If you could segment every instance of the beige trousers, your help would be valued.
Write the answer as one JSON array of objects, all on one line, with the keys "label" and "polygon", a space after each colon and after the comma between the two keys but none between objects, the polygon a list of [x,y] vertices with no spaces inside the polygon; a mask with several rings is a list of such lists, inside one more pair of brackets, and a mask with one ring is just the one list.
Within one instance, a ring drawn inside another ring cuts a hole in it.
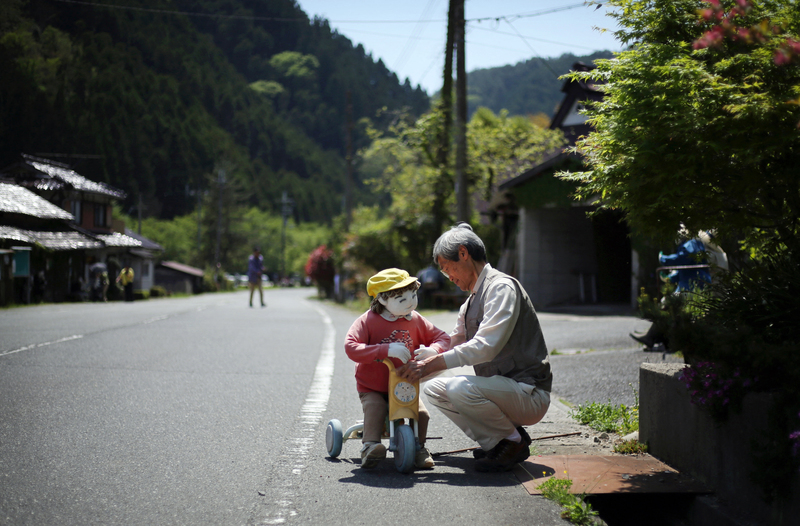
[{"label": "beige trousers", "polygon": [[502,376],[481,377],[477,376],[437,377],[429,381],[424,390],[432,404],[437,407],[469,437],[479,443],[482,449],[488,451],[504,438],[512,434],[517,426],[536,424],[545,416],[550,404],[550,393]]}]

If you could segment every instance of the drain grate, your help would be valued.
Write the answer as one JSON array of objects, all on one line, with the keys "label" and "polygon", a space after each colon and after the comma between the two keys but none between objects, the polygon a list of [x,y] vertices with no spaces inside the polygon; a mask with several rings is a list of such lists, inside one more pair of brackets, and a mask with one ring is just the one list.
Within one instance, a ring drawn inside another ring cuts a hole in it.
[{"label": "drain grate", "polygon": [[705,494],[710,492],[707,488],[692,478],[673,469],[650,455],[611,455],[607,456],[593,455],[553,455],[549,456],[533,456],[514,467],[514,472],[530,495],[539,495],[538,486],[551,477],[572,479],[571,493],[576,494],[594,495],[628,493],[675,494]]}]

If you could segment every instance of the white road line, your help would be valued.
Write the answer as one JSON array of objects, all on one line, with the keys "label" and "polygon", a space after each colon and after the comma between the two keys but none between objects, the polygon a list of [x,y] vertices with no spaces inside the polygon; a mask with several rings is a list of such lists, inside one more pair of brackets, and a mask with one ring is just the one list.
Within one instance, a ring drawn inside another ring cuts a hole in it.
[{"label": "white road line", "polygon": [[37,344],[33,344],[13,350],[8,351],[0,353],[0,356],[4,356],[28,350],[42,347],[77,339],[83,338],[83,335],[72,335],[52,341]]},{"label": "white road line", "polygon": [[320,442],[318,438],[313,436],[327,407],[334,369],[335,345],[335,330],[329,316],[320,308],[313,305],[322,318],[325,328],[320,357],[317,363],[315,373],[308,393],[300,412],[300,437],[293,440],[288,452],[283,454],[277,464],[291,466],[291,475],[279,482],[280,488],[275,509],[269,510],[262,524],[282,524],[297,514],[293,507],[299,484],[298,477],[306,466],[312,444]]}]

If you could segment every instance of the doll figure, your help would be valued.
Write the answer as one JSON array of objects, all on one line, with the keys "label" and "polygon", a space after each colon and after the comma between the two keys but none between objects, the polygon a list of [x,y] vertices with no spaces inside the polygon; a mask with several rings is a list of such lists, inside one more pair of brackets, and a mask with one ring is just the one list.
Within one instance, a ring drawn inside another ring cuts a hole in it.
[{"label": "doll figure", "polygon": [[[351,326],[345,340],[345,349],[348,357],[356,363],[355,374],[359,396],[364,414],[364,425],[361,454],[361,468],[374,468],[386,455],[386,447],[380,442],[388,412],[388,393],[389,369],[380,361],[390,357],[396,368],[412,359],[423,359],[449,350],[450,338],[446,333],[437,328],[415,310],[417,306],[417,290],[420,285],[417,279],[404,270],[390,267],[369,278],[366,291],[372,298],[370,309],[359,317]],[[425,445],[427,429],[430,416],[420,397],[418,431],[421,448],[415,455],[415,467],[419,469],[432,469],[435,463]]]}]

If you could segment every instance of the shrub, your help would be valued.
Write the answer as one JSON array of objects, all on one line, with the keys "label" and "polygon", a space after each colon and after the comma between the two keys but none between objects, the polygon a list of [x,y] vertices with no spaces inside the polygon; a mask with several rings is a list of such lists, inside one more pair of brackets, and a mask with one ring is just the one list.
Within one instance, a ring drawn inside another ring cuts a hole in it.
[{"label": "shrub", "polygon": [[168,291],[163,287],[161,286],[153,286],[150,290],[150,297],[156,298],[161,297],[165,297],[169,295]]},{"label": "shrub", "polygon": [[332,297],[333,291],[333,285],[335,273],[334,254],[326,245],[322,245],[313,250],[308,258],[305,268],[306,275],[316,282],[319,290],[320,294],[328,298]]}]

